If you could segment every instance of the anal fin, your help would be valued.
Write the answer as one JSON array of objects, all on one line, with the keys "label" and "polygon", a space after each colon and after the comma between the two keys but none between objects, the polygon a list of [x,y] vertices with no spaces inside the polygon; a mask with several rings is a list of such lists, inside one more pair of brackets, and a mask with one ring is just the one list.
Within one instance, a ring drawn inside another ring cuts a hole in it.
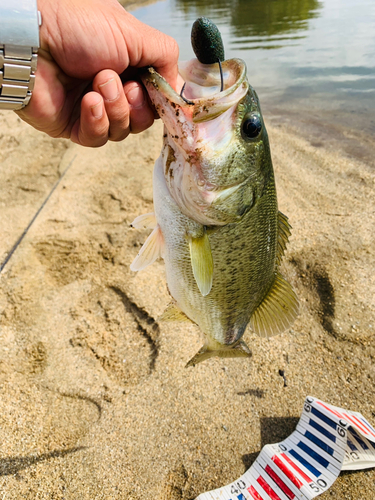
[{"label": "anal fin", "polygon": [[158,258],[164,256],[164,238],[161,230],[159,225],[157,225],[152,232],[148,237],[142,247],[138,254],[130,266],[131,271],[139,271],[143,269],[154,262]]},{"label": "anal fin", "polygon": [[202,236],[196,237],[190,236],[188,237],[191,261],[193,273],[198,287],[202,295],[204,296],[208,295],[212,287],[213,277],[213,260],[209,238],[205,229]]},{"label": "anal fin", "polygon": [[290,327],[298,315],[299,309],[299,303],[296,295],[291,285],[277,271],[274,283],[268,293],[252,315],[250,321],[250,326],[258,335],[267,337],[281,333]]},{"label": "anal fin", "polygon": [[190,318],[173,302],[171,302],[167,307],[160,317],[158,317],[157,321],[180,321],[191,322]]},{"label": "anal fin", "polygon": [[191,360],[187,363],[185,367],[195,366],[195,365],[208,359],[212,357],[230,358],[245,357],[250,358],[252,354],[246,343],[241,340],[232,345],[227,345],[221,344],[211,348],[208,344],[205,344]]}]

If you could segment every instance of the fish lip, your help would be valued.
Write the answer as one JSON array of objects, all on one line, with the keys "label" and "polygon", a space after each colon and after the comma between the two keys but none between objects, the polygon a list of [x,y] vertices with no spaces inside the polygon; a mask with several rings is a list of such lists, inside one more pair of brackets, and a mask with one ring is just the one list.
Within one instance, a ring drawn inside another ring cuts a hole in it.
[{"label": "fish lip", "polygon": [[[141,78],[152,100],[149,90],[153,88],[162,94],[172,105],[176,105],[183,110],[188,110],[188,115],[192,116],[192,121],[197,123],[210,120],[218,116],[237,103],[246,93],[249,86],[246,79],[246,75],[247,71],[245,62],[240,59],[233,58],[223,62],[222,66],[232,70],[236,71],[236,80],[234,84],[228,88],[209,97],[193,98],[186,102],[153,67],[146,68]],[[242,84],[244,86],[244,90],[239,97],[231,100],[230,98]]]},{"label": "fish lip", "polygon": [[169,101],[182,107],[186,106],[187,104],[181,97],[156,70],[152,67],[147,67],[143,72],[141,76],[142,83],[143,83],[147,90],[149,90],[150,86],[154,87],[158,91],[162,93]]}]

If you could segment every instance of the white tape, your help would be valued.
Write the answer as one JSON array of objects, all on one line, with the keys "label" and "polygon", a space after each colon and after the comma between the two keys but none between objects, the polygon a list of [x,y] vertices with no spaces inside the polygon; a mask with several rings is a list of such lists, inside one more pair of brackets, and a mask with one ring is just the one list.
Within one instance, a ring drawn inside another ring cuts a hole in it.
[{"label": "white tape", "polygon": [[335,407],[312,397],[306,397],[303,413],[295,431],[281,443],[265,446],[249,470],[238,479],[229,485],[199,495],[196,500],[309,500],[325,492],[337,478],[341,470],[355,470],[375,467],[375,430],[361,414]]}]

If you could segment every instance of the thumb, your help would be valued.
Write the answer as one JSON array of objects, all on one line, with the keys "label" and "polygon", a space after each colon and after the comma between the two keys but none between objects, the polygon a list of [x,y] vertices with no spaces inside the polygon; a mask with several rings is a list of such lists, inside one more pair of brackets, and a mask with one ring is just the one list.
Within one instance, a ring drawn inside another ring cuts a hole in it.
[{"label": "thumb", "polygon": [[171,37],[143,23],[128,13],[129,17],[123,32],[128,49],[129,59],[129,65],[137,68],[149,66],[154,67],[156,71],[164,77],[173,88],[176,88],[178,72],[178,68],[177,64],[179,55],[179,49],[176,41]]}]

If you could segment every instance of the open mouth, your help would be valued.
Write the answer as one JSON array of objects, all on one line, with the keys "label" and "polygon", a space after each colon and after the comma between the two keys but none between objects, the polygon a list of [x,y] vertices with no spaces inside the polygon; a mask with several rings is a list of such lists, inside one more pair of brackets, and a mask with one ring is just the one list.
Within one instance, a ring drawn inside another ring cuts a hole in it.
[{"label": "open mouth", "polygon": [[165,126],[164,143],[161,156],[165,181],[172,197],[185,215],[204,225],[224,225],[228,220],[213,205],[230,199],[241,184],[242,180],[234,185],[220,182],[222,165],[232,150],[231,143],[236,135],[236,112],[239,102],[248,94],[249,86],[247,81],[245,63],[239,59],[230,59],[222,62],[222,78],[219,63],[209,64],[202,64],[197,58],[179,65],[180,76],[185,83],[183,97],[178,93],[153,68],[149,68],[142,79],[152,102]]},{"label": "open mouth", "polygon": [[219,65],[215,63],[209,65],[200,63],[197,59],[179,64],[179,71],[182,78],[185,82],[183,97],[174,90],[153,68],[149,68],[142,81],[145,85],[153,103],[164,122],[165,106],[171,106],[182,111],[185,116],[194,123],[198,123],[211,120],[220,115],[239,102],[246,94],[248,90],[248,84],[246,78],[246,65],[241,59],[230,59],[222,62],[223,82],[223,88],[221,92],[221,78]]}]

